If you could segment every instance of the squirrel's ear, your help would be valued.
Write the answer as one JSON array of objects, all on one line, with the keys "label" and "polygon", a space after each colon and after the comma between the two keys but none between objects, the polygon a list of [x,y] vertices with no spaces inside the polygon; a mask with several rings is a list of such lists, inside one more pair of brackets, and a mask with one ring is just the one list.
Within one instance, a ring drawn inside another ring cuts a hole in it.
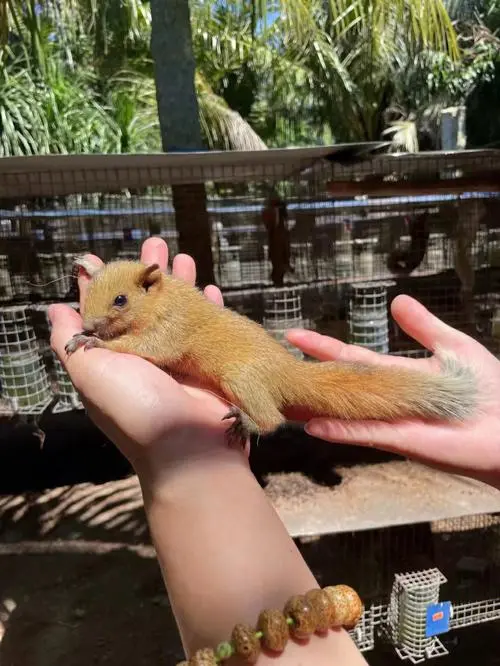
[{"label": "squirrel's ear", "polygon": [[161,271],[159,265],[157,263],[146,266],[140,274],[139,282],[141,286],[148,290],[152,286],[160,282],[161,276]]}]

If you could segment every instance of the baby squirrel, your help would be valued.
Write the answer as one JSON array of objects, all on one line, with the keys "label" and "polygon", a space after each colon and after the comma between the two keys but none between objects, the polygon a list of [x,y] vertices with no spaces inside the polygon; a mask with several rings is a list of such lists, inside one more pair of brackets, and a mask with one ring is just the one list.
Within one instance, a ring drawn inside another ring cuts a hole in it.
[{"label": "baby squirrel", "polygon": [[82,345],[87,349],[97,346],[142,357],[173,374],[192,378],[212,388],[234,406],[222,419],[235,419],[227,431],[230,444],[243,444],[250,433],[268,434],[286,421],[285,412],[303,409],[312,416],[357,419],[393,420],[414,417],[461,420],[471,415],[476,403],[476,388],[473,373],[451,356],[442,358],[442,374],[430,374],[405,369],[336,362],[310,362],[296,359],[259,324],[229,309],[211,302],[196,288],[161,271],[157,264],[147,266],[137,261],[113,261],[99,268],[82,258],[78,262],[91,277],[83,312],[83,333],[74,335],[65,347],[69,355]]}]

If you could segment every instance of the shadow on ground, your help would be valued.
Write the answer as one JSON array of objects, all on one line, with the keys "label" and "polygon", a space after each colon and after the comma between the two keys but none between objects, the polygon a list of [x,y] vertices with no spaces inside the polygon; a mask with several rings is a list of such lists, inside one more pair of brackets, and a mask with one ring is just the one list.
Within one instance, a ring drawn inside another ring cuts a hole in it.
[{"label": "shadow on ground", "polygon": [[183,658],[180,642],[154,554],[147,557],[123,550],[106,554],[91,554],[10,555],[1,557],[0,588],[4,637],[0,645],[0,662],[6,666],[86,666],[90,664],[112,666],[145,666],[174,665]]}]

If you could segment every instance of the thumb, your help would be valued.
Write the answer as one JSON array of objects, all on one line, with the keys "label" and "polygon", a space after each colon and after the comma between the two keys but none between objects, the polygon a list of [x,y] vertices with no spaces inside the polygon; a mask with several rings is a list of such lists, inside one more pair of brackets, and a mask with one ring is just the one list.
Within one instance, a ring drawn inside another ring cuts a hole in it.
[{"label": "thumb", "polygon": [[433,353],[437,347],[449,348],[468,339],[466,335],[446,324],[424,307],[421,303],[406,295],[399,295],[391,302],[391,313],[397,323],[403,331]]},{"label": "thumb", "polygon": [[80,333],[82,329],[82,323],[81,316],[70,306],[63,304],[52,304],[48,310],[48,314],[51,325],[51,346],[53,350],[57,355],[62,363],[66,365],[66,359],[65,346],[74,334]]}]

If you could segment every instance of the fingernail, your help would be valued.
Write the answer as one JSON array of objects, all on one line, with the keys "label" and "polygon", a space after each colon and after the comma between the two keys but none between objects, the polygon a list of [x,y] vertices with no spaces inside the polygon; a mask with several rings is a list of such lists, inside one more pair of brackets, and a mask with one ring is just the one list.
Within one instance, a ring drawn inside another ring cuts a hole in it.
[{"label": "fingernail", "polygon": [[321,437],[324,433],[323,429],[320,425],[313,423],[315,422],[310,422],[305,425],[304,429],[306,433],[307,434],[314,437]]}]

